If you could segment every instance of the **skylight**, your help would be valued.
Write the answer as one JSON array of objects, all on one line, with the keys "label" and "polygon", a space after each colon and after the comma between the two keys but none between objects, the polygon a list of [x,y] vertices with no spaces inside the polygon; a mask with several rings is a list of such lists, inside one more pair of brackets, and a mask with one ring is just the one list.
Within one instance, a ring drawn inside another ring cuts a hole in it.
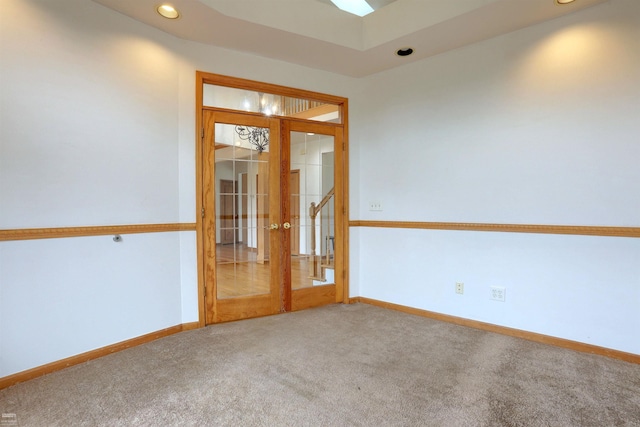
[{"label": "skylight", "polygon": [[338,8],[342,10],[356,15],[362,17],[368,14],[373,12],[375,10],[364,0],[331,0]]}]

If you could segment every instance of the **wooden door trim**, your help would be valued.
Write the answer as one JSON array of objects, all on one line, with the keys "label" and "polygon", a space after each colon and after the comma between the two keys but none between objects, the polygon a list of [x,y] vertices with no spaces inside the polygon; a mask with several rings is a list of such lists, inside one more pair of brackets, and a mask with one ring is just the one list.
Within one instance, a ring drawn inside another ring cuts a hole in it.
[{"label": "wooden door trim", "polygon": [[343,254],[342,258],[343,266],[342,274],[343,278],[342,302],[348,304],[350,300],[349,283],[350,278],[349,271],[349,239],[350,235],[349,230],[349,220],[350,216],[349,207],[349,143],[349,115],[348,100],[345,98],[342,105],[342,124],[343,128],[342,137],[343,137],[341,167],[342,165],[342,178],[340,184],[342,189],[341,206],[343,214],[343,223],[341,227],[343,234],[343,247],[342,245]]},{"label": "wooden door trim", "polygon": [[[197,84],[202,92],[203,84],[208,84],[248,90],[272,94],[289,97],[298,98],[321,102],[329,104],[333,104],[344,108],[346,98],[303,89],[293,88],[285,86],[246,79],[199,71],[196,71],[196,76]],[[201,101],[200,106],[204,106]]]},{"label": "wooden door trim", "polygon": [[[336,300],[349,303],[349,234],[348,229],[349,207],[349,186],[348,179],[349,173],[348,150],[348,98],[311,91],[199,71],[196,71],[196,146],[195,154],[196,168],[196,227],[198,298],[199,327],[204,327],[207,322],[207,310],[210,304],[211,298],[205,286],[206,268],[206,259],[213,256],[215,262],[215,249],[213,254],[205,254],[206,220],[206,215],[215,215],[215,211],[208,207],[205,198],[205,183],[204,168],[206,159],[205,152],[205,127],[213,125],[205,121],[205,111],[213,111],[217,114],[237,114],[243,112],[234,110],[226,110],[204,106],[204,84],[208,84],[243,89],[317,101],[338,106],[342,121],[341,125],[310,121],[303,118],[287,117],[286,121],[300,123],[339,126],[342,130],[342,145],[341,156],[337,153],[340,147],[336,144],[336,169],[342,167],[342,177],[340,184],[336,180],[335,185],[340,185],[342,193],[340,200],[343,222],[339,229],[343,232],[342,258],[342,271],[336,270],[336,276],[340,275],[342,279],[342,286],[341,295],[336,295]],[[256,119],[268,119],[258,113],[250,113],[242,116],[254,115]],[[340,156],[342,161],[337,163]]]},{"label": "wooden door trim", "polygon": [[[203,154],[201,173],[201,197],[201,215],[197,215],[200,225],[198,235],[198,261],[202,267],[197,270],[203,270],[201,279],[199,273],[199,290],[203,289],[202,302],[199,306],[203,309],[200,319],[200,324],[209,324],[214,322],[217,316],[216,307],[216,290],[213,284],[215,280],[216,246],[215,213],[215,162],[214,158],[215,146],[214,136],[215,122],[215,112],[203,112],[202,145],[201,150]],[[213,246],[208,242],[213,238]],[[206,241],[204,236],[209,237]]]},{"label": "wooden door trim", "polygon": [[[271,126],[270,130],[269,175],[269,220],[274,222],[281,226],[282,224],[282,198],[284,197],[280,190],[282,186],[281,163],[282,165],[281,148],[281,123],[276,119],[270,119],[275,126]],[[283,311],[282,281],[284,272],[282,268],[271,268],[271,280],[272,312],[274,313]],[[285,250],[284,243],[278,234],[283,231],[280,229],[270,231],[270,258],[272,263],[280,257]]]},{"label": "wooden door trim", "polygon": [[[280,192],[282,196],[281,201],[281,213],[280,224],[291,221],[290,204],[289,202],[291,197],[289,172],[290,164],[290,145],[289,141],[290,127],[290,122],[286,121],[281,121],[281,128],[282,143],[281,147],[280,180],[281,183]],[[287,230],[283,230],[282,242],[283,248],[281,259],[284,283],[281,287],[282,294],[281,301],[283,311],[291,311],[292,298],[291,287],[291,249],[290,232]]]}]

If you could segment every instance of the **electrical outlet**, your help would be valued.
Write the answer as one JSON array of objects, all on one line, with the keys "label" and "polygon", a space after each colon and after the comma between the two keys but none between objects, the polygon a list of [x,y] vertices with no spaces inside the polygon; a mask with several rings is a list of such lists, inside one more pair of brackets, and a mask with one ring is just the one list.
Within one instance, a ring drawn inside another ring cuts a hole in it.
[{"label": "electrical outlet", "polygon": [[462,282],[456,282],[455,286],[455,290],[456,294],[463,294],[464,292],[464,283]]},{"label": "electrical outlet", "polygon": [[505,300],[506,288],[502,287],[492,286],[490,288],[491,294],[490,299],[492,300],[504,302]]},{"label": "electrical outlet", "polygon": [[378,201],[370,201],[369,204],[369,211],[382,211],[382,203]]}]

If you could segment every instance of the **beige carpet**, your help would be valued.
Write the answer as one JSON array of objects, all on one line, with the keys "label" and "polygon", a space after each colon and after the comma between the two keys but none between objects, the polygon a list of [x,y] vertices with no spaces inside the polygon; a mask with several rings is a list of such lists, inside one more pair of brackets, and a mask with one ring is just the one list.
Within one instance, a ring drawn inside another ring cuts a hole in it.
[{"label": "beige carpet", "polygon": [[361,304],[340,305],[220,325],[182,333],[61,371],[0,391],[0,413],[14,414],[19,426],[448,426],[640,426],[640,365],[570,351]]}]

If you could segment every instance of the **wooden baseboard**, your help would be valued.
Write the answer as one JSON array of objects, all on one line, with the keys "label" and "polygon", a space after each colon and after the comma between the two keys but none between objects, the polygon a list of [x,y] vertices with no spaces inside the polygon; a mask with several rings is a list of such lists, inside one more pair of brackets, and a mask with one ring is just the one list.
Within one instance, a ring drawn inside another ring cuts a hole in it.
[{"label": "wooden baseboard", "polygon": [[[348,303],[362,303],[455,324],[523,339],[573,350],[617,359],[636,364],[640,364],[640,355],[550,336],[501,326],[434,312],[363,297],[349,298]],[[35,378],[129,348],[144,344],[183,331],[201,328],[200,322],[191,322],[178,325],[94,350],[14,374],[0,378],[0,390]]]},{"label": "wooden baseboard", "polygon": [[186,323],[182,324],[182,331],[185,331],[197,329],[201,327],[200,322],[189,322],[191,323]]},{"label": "wooden baseboard", "polygon": [[528,340],[549,345],[570,349],[576,351],[609,357],[640,365],[640,355],[607,348],[565,339],[497,325],[429,311],[381,301],[364,297],[355,297],[349,299],[349,303],[363,303],[406,313],[473,328]]},{"label": "wooden baseboard", "polygon": [[104,347],[60,360],[34,368],[4,377],[0,378],[0,390],[22,382],[26,381],[76,365],[133,347],[153,341],[183,331],[195,329],[200,327],[198,321],[174,326]]}]

